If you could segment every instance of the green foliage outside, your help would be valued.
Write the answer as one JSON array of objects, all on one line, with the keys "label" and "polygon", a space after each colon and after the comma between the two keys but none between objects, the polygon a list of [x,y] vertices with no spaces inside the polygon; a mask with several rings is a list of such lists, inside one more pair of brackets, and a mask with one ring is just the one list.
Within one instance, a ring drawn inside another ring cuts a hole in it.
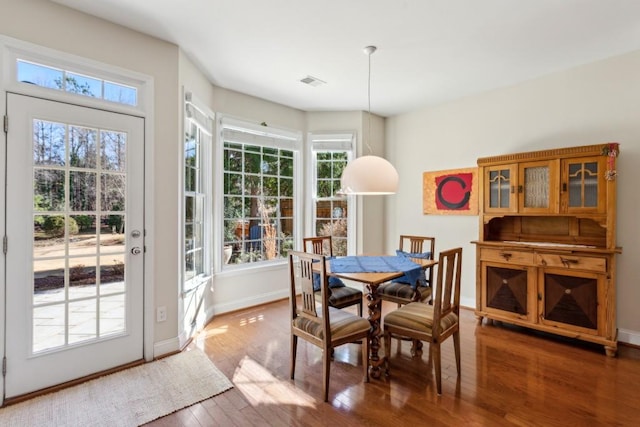
[{"label": "green foliage outside", "polygon": [[75,221],[76,221],[79,227],[80,231],[83,231],[89,229],[93,224],[93,219],[91,216],[85,215],[79,215],[75,217]]},{"label": "green foliage outside", "polygon": [[[43,229],[47,235],[54,237],[63,237],[65,233],[65,220],[64,216],[60,215],[55,215],[53,216],[46,216],[43,223]],[[79,230],[77,222],[72,217],[68,218],[69,235],[73,235],[78,234]]]}]

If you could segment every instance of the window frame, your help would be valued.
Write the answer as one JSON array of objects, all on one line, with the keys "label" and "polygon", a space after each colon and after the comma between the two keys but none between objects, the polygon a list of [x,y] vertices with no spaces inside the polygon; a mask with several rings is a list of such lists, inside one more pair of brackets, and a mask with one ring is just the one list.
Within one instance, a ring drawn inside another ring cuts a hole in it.
[{"label": "window frame", "polygon": [[[214,114],[194,98],[191,92],[185,90],[183,106],[183,138],[180,159],[182,173],[181,188],[181,216],[180,239],[181,290],[183,295],[196,289],[211,278],[213,271],[212,216],[212,172],[213,164],[211,156],[213,141],[213,121]],[[200,221],[201,240],[198,248],[190,249],[194,254],[196,249],[202,250],[202,270],[193,276],[188,278],[186,265],[188,253],[187,244],[188,235],[186,231],[189,221],[187,221],[187,206],[186,199],[188,195],[195,199],[200,199],[202,204],[201,220],[195,222],[195,211],[192,212],[194,219],[191,223],[194,227]],[[187,133],[190,127],[195,127],[196,131],[199,160],[193,169],[199,174],[195,179],[197,189],[193,191],[187,189],[187,179],[186,174],[187,168],[185,151],[187,147]]]},{"label": "window frame", "polygon": [[317,191],[318,187],[318,153],[326,153],[345,152],[347,156],[346,162],[347,164],[354,159],[355,155],[356,139],[356,133],[348,131],[334,132],[310,132],[308,135],[310,160],[311,167],[309,168],[308,179],[310,187],[309,195],[311,194],[309,210],[310,214],[309,235],[316,236],[316,224],[318,220],[317,211],[317,203],[320,201],[338,201],[346,202],[347,206],[347,250],[347,254],[354,254],[356,251],[356,203],[354,203],[354,198],[346,195],[336,195],[335,193],[330,197],[318,197]]},{"label": "window frame", "polygon": [[[225,203],[227,195],[224,190],[225,174],[225,143],[242,144],[291,151],[293,164],[292,185],[292,208],[291,227],[292,231],[291,242],[291,249],[296,249],[299,245],[297,241],[301,239],[302,221],[300,213],[302,212],[302,198],[301,174],[302,132],[268,126],[264,123],[259,124],[227,115],[219,115],[216,123],[217,127],[216,138],[216,165],[215,169],[216,191],[215,239],[214,246],[220,250],[220,256],[216,256],[214,262],[216,272],[228,272],[279,265],[287,262],[286,253],[277,252],[277,258],[254,261],[235,263],[223,263],[225,237]],[[239,240],[244,247],[248,243],[257,243],[253,240],[244,238]],[[279,192],[276,197],[279,201],[282,196]],[[253,221],[259,218],[245,217]],[[241,198],[247,197],[243,191]],[[277,236],[277,240],[281,246],[281,240]],[[280,212],[277,218],[283,218]],[[281,177],[278,171],[277,178]],[[265,242],[260,241],[260,246]]]},{"label": "window frame", "polygon": [[[143,117],[148,115],[153,109],[153,78],[143,74],[111,65],[107,66],[102,63],[85,58],[81,58],[64,52],[41,48],[26,42],[7,37],[0,34],[0,44],[4,47],[0,63],[7,72],[3,75],[3,83],[5,90],[45,98],[54,98],[61,101]],[[107,82],[135,89],[137,101],[135,105],[111,101],[107,99],[83,95],[69,91],[61,90],[18,81],[18,61],[23,61]]]}]

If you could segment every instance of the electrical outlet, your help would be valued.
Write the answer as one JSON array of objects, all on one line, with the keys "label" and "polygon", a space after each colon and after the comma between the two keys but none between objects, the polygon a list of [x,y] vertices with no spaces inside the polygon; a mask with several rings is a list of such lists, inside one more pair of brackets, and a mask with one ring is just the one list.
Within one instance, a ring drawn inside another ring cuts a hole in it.
[{"label": "electrical outlet", "polygon": [[161,307],[157,307],[157,322],[162,322],[167,320],[167,313],[166,306],[159,306]]}]

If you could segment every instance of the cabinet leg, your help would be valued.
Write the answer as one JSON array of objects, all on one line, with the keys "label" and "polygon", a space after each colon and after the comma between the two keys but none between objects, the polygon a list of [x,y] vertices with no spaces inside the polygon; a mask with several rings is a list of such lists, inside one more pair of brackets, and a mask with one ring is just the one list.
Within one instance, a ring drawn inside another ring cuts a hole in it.
[{"label": "cabinet leg", "polygon": [[483,321],[483,316],[476,315],[477,325],[482,325]]},{"label": "cabinet leg", "polygon": [[607,346],[605,344],[604,348],[607,356],[610,357],[616,357],[617,353],[617,347]]}]

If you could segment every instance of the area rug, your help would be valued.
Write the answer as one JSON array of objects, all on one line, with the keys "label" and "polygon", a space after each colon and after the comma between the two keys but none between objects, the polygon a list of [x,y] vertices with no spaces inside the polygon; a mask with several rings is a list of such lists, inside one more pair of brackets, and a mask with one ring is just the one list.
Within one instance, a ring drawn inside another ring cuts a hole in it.
[{"label": "area rug", "polygon": [[50,426],[63,427],[85,427],[92,426],[127,427],[138,426],[204,400],[228,390],[233,386],[229,379],[222,374],[201,350],[188,351],[92,380],[82,384],[0,409],[0,426],[31,427]]}]

